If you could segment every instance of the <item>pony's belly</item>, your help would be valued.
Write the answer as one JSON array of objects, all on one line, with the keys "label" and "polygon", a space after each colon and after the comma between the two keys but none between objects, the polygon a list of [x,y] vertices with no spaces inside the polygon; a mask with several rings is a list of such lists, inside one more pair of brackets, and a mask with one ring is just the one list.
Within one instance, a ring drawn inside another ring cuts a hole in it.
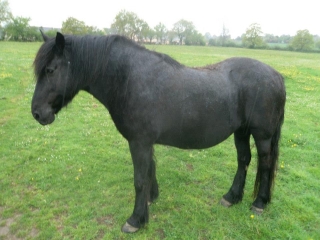
[{"label": "pony's belly", "polygon": [[227,139],[232,133],[232,131],[220,132],[202,132],[204,133],[198,132],[189,132],[188,131],[181,133],[173,132],[165,134],[164,133],[161,137],[157,139],[156,143],[159,144],[171,146],[183,149],[200,149],[209,148],[218,144]]}]

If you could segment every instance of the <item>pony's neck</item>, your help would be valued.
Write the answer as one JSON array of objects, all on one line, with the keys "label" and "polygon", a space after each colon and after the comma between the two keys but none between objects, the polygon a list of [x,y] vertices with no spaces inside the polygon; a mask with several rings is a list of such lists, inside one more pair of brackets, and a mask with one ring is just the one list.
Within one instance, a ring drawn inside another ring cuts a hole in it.
[{"label": "pony's neck", "polygon": [[[123,86],[127,81],[129,73],[132,53],[137,50],[135,45],[122,37],[118,36],[110,36],[108,37],[100,37],[91,40],[90,44],[85,45],[81,53],[74,57],[77,65],[76,69],[80,70],[76,74],[81,80],[81,89],[87,91],[100,101],[104,106],[111,110],[112,106],[115,106],[115,101],[117,101],[124,97],[122,92]],[[77,57],[80,59],[75,59]]]}]

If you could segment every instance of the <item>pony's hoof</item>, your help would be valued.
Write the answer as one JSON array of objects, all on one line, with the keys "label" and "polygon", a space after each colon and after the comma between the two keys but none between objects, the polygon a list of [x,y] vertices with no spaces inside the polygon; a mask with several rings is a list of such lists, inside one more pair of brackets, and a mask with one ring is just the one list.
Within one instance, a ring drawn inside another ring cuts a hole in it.
[{"label": "pony's hoof", "polygon": [[256,207],[252,205],[251,207],[251,211],[256,214],[259,215],[261,215],[263,213],[264,209]]},{"label": "pony's hoof", "polygon": [[123,225],[122,230],[122,232],[127,233],[134,233],[138,231],[140,229],[132,226],[127,222]]},{"label": "pony's hoof", "polygon": [[220,202],[221,205],[227,208],[233,205],[231,204],[233,203],[231,203],[225,199],[223,197]]}]

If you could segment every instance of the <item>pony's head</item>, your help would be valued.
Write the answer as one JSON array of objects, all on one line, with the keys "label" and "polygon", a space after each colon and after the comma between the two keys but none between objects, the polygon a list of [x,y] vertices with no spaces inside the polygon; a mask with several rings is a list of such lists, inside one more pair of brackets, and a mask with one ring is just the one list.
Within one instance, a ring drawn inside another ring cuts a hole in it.
[{"label": "pony's head", "polygon": [[67,50],[66,49],[66,41],[64,36],[58,32],[55,38],[49,38],[41,32],[43,37],[44,42],[38,52],[34,61],[34,71],[36,79],[36,85],[32,101],[32,105],[31,109],[33,117],[42,125],[46,125],[53,122],[57,113],[69,102],[70,102],[76,93],[72,88],[72,83],[70,78],[71,74],[71,65]]}]

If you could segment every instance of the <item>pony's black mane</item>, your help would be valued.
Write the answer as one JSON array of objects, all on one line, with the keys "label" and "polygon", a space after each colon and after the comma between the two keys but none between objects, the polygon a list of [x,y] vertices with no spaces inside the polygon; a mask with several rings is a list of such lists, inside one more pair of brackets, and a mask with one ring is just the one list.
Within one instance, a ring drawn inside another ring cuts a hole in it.
[{"label": "pony's black mane", "polygon": [[[169,56],[168,55],[149,50],[142,46],[123,36],[118,35],[100,36],[87,35],[85,36],[79,36],[65,35],[65,50],[63,53],[75,68],[78,72],[80,70],[82,75],[89,72],[91,76],[84,76],[89,78],[96,73],[101,72],[102,69],[106,69],[108,62],[108,53],[110,53],[111,49],[114,44],[119,43],[129,46],[138,51],[145,51],[158,57],[162,61],[175,68],[179,68],[184,66]],[[55,38],[50,38],[40,48],[34,61],[34,72],[37,77],[44,73],[44,70],[53,58],[55,53]],[[86,62],[86,69],[80,66],[80,62],[84,61]],[[95,64],[98,62],[104,64],[104,66]],[[92,71],[93,68],[97,71]]]},{"label": "pony's black mane", "polygon": [[107,37],[112,38],[114,39],[112,40],[121,41],[139,50],[146,51],[153,54],[157,56],[165,62],[170,65],[177,68],[184,66],[171,57],[166,54],[161,53],[154,51],[149,50],[144,47],[144,46],[137,43],[131,40],[124,36],[116,35],[110,35]]}]

